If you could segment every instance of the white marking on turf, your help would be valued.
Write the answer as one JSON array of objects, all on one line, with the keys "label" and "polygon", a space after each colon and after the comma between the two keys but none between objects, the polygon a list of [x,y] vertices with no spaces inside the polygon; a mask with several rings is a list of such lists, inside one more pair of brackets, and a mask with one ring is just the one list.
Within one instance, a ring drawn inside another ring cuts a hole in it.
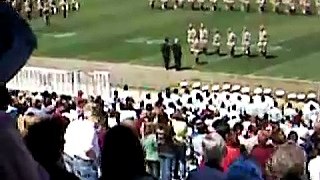
[{"label": "white marking on turf", "polygon": [[56,38],[60,38],[71,37],[77,35],[77,33],[73,32],[67,32],[65,33],[57,33],[45,34],[43,35],[48,36]]}]

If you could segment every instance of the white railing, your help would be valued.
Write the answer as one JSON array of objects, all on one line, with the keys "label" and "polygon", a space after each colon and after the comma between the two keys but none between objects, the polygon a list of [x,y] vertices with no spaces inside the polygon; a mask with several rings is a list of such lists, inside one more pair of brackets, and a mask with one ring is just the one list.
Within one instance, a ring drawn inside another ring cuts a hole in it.
[{"label": "white railing", "polygon": [[20,72],[7,84],[7,88],[12,89],[29,91],[33,92],[46,91],[53,91],[58,94],[62,94],[75,96],[79,90],[83,91],[85,96],[93,95],[94,96],[101,95],[104,99],[108,99],[110,96],[110,73],[106,71],[95,71],[87,73],[80,71],[74,71],[51,69],[47,68],[31,67],[25,67],[20,70]]}]

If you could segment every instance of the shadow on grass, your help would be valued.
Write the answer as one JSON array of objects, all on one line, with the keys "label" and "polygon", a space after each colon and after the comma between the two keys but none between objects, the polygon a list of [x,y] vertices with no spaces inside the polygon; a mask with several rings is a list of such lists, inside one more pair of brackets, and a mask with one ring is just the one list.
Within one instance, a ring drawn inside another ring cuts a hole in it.
[{"label": "shadow on grass", "polygon": [[274,59],[278,57],[279,56],[273,55],[268,55],[267,54],[266,59]]}]

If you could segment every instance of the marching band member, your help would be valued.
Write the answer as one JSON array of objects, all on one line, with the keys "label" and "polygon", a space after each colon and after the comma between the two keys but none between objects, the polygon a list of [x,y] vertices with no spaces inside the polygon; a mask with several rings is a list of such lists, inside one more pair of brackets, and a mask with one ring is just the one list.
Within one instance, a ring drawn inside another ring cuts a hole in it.
[{"label": "marching band member", "polygon": [[282,4],[282,0],[275,0],[273,3],[273,10],[274,12],[279,14],[280,12],[281,14],[281,9],[280,11]]},{"label": "marching band member", "polygon": [[191,23],[190,22],[189,27],[187,31],[187,41],[189,45],[192,45],[195,38],[197,34],[197,32]]},{"label": "marching band member", "polygon": [[156,8],[155,7],[155,0],[149,0],[149,5],[151,8],[152,9]]},{"label": "marching band member", "polygon": [[259,12],[261,13],[265,12],[266,8],[266,2],[267,4],[266,0],[258,0],[259,8]]},{"label": "marching band member", "polygon": [[225,9],[228,10],[229,10],[233,11],[234,9],[235,1],[233,0],[224,0],[225,5]]},{"label": "marching band member", "polygon": [[207,52],[208,36],[208,31],[205,27],[203,23],[200,24],[199,34],[201,46],[203,50],[203,53],[206,54]]},{"label": "marching band member", "polygon": [[289,8],[288,10],[290,14],[295,14],[296,12],[297,6],[296,8],[297,5],[295,0],[290,0],[288,5],[289,5],[288,9]]},{"label": "marching band member", "polygon": [[252,51],[250,51],[251,41],[251,34],[246,27],[243,28],[242,41],[243,51],[245,55],[250,56],[250,52]]},{"label": "marching band member", "polygon": [[161,0],[161,8],[162,10],[166,10],[168,7],[168,0]]},{"label": "marching band member", "polygon": [[241,0],[241,10],[245,12],[249,12],[250,10],[250,0]]},{"label": "marching band member", "polygon": [[212,44],[215,50],[215,53],[219,55],[220,55],[221,40],[221,36],[219,31],[218,28],[215,32],[214,37],[213,35],[213,40]]},{"label": "marching band member", "polygon": [[303,0],[302,3],[303,3],[302,7],[303,5],[303,10],[302,11],[304,15],[311,15],[312,14],[311,9],[311,4],[310,0]]},{"label": "marching band member", "polygon": [[264,26],[262,25],[261,24],[260,28],[258,40],[258,45],[259,51],[262,55],[266,57],[267,53],[267,49],[268,37],[267,31],[266,31]]},{"label": "marching band member", "polygon": [[50,0],[48,1],[51,13],[53,15],[57,14],[57,10],[58,12],[56,4],[54,0]]},{"label": "marching band member", "polygon": [[227,41],[227,45],[229,48],[230,52],[230,56],[234,57],[235,53],[235,49],[237,40],[237,36],[236,35],[232,30],[231,28],[228,28],[227,37],[228,37]]},{"label": "marching band member", "polygon": [[209,0],[211,4],[211,8],[210,6],[211,11],[217,11],[218,9],[218,5],[217,0]]},{"label": "marching band member", "polygon": [[71,3],[72,11],[78,11],[80,9],[80,5],[78,1],[76,0],[71,0]]},{"label": "marching band member", "polygon": [[315,4],[317,11],[318,15],[320,15],[320,0],[315,0]]},{"label": "marching band member", "polygon": [[191,47],[191,54],[192,52],[195,57],[195,63],[198,64],[199,64],[199,56],[202,52],[201,41],[200,43],[200,38],[199,34],[197,34]]},{"label": "marching band member", "polygon": [[47,3],[44,4],[43,13],[43,17],[46,24],[48,27],[50,24],[50,11],[49,4]]},{"label": "marching band member", "polygon": [[27,19],[30,21],[32,18],[32,9],[30,0],[26,0],[24,3],[25,12],[27,13]]},{"label": "marching band member", "polygon": [[39,14],[40,17],[43,17],[43,12],[44,4],[43,0],[38,0],[37,3]]},{"label": "marching band member", "polygon": [[67,0],[61,0],[59,4],[59,6],[60,6],[63,13],[63,17],[66,18],[67,18],[68,5],[66,1]]}]

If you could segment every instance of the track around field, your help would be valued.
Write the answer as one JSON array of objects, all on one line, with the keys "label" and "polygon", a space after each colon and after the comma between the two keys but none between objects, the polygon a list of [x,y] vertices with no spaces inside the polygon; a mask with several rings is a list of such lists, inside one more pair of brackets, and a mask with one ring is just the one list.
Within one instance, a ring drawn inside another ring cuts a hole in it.
[{"label": "track around field", "polygon": [[239,83],[243,85],[256,86],[261,85],[265,87],[278,88],[282,88],[291,91],[297,92],[313,90],[317,92],[320,90],[320,82],[313,82],[304,80],[288,79],[279,78],[248,75],[241,75],[218,73],[202,72],[194,70],[186,70],[178,72],[173,70],[165,71],[164,68],[158,67],[153,67],[129,64],[127,63],[114,63],[89,61],[74,59],[53,58],[43,57],[31,57],[26,66],[33,66],[51,68],[59,69],[78,70],[86,71],[99,70],[105,70],[111,72],[111,82],[113,85],[122,86],[123,84],[127,84],[132,87],[140,89],[161,89],[167,86],[177,85],[182,80],[207,82],[208,83],[223,83],[221,82]]}]

